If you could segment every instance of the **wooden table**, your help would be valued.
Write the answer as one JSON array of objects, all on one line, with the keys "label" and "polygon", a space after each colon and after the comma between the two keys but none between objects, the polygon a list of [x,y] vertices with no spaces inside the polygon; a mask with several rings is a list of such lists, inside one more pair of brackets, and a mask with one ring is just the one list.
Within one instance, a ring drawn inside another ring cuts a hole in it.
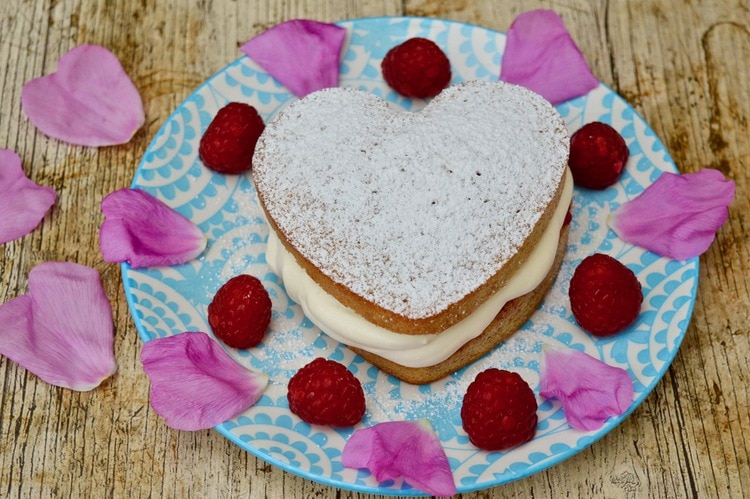
[{"label": "wooden table", "polygon": [[[239,56],[237,46],[265,28],[290,18],[311,18],[324,21],[373,16],[412,15],[454,19],[505,31],[519,12],[540,7],[558,10],[598,78],[627,99],[654,129],[683,172],[716,167],[737,183],[737,197],[713,247],[700,258],[700,283],[693,317],[681,348],[663,380],[631,416],[599,442],[553,468],[505,486],[462,495],[467,498],[506,496],[697,497],[742,497],[750,487],[750,343],[750,271],[748,177],[750,166],[750,6],[747,1],[685,2],[670,0],[547,0],[406,0],[320,1],[282,0],[254,1],[4,0],[0,6],[0,147],[16,150],[29,177],[58,191],[59,200],[37,231],[0,247],[0,303],[26,292],[28,270],[46,260],[67,260],[92,266],[100,272],[114,311],[118,373],[93,392],[81,393],[49,386],[5,358],[0,359],[0,497],[369,497],[305,480],[259,460],[211,430],[188,433],[169,429],[148,404],[149,382],[138,360],[142,344],[125,300],[119,267],[103,262],[98,248],[101,197],[130,184],[140,158],[162,123],[190,92],[215,72]],[[147,123],[127,145],[97,149],[72,146],[45,137],[31,125],[20,109],[21,86],[30,79],[53,71],[60,55],[83,42],[104,45],[117,55],[144,99]]]}]

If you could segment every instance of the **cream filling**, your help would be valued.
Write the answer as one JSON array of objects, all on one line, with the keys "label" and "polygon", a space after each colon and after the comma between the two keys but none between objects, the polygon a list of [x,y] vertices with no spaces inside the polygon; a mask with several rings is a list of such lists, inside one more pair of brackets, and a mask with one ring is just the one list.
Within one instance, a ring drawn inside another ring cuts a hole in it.
[{"label": "cream filling", "polygon": [[299,304],[308,318],[333,339],[347,345],[367,351],[401,365],[413,368],[429,367],[443,361],[452,355],[466,343],[481,334],[505,305],[509,301],[533,290],[541,283],[553,264],[559,241],[559,235],[572,197],[573,183],[569,169],[566,174],[565,185],[557,208],[546,230],[526,261],[502,289],[496,293],[464,319],[438,334],[414,335],[395,333],[371,323],[324,291],[306,272],[280,242],[274,231],[270,230],[266,254],[267,262],[283,282],[290,298]]}]

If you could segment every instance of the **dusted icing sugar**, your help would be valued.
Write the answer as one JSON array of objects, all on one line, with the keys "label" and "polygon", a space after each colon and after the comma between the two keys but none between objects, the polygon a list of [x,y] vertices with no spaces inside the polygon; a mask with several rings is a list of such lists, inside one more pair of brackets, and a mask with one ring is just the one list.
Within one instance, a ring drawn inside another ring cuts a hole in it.
[{"label": "dusted icing sugar", "polygon": [[374,325],[337,301],[316,284],[295,261],[294,257],[285,250],[274,233],[270,231],[266,252],[267,261],[272,270],[283,279],[288,296],[301,306],[306,316],[331,337],[349,346],[367,351],[403,366],[418,368],[433,366],[447,359],[468,342],[481,334],[509,301],[530,292],[540,285],[554,263],[558,248],[560,232],[572,197],[573,185],[572,175],[568,171],[566,184],[559,203],[550,223],[527,259],[505,286],[464,319],[438,334],[425,335],[399,334]]},{"label": "dusted icing sugar", "polygon": [[269,214],[286,238],[305,258],[331,278],[367,300],[405,317],[420,318],[438,313],[484,284],[518,251],[557,192],[567,165],[568,137],[562,118],[546,100],[525,89],[500,82],[473,81],[447,89],[420,112],[401,112],[369,93],[344,88],[322,90],[288,106],[269,124],[259,142],[253,169],[254,179]]}]

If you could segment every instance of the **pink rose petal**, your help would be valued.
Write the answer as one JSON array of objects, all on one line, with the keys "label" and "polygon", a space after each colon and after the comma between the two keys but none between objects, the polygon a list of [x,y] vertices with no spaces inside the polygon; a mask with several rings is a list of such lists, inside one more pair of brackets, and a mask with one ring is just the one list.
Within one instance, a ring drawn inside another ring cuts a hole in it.
[{"label": "pink rose petal", "polygon": [[111,308],[96,270],[82,265],[65,262],[46,262],[35,267],[29,274],[28,294],[20,296],[0,306],[0,352],[50,384],[79,391],[91,390],[116,371],[117,367],[113,351],[113,326]]},{"label": "pink rose petal", "polygon": [[135,269],[148,266],[181,264],[191,260],[200,255],[206,247],[207,239],[196,225],[164,203],[143,190],[127,188],[113,192],[104,198],[100,206],[106,218],[100,229],[100,249],[105,261],[114,263],[127,262]]},{"label": "pink rose petal", "polygon": [[601,427],[608,418],[623,414],[631,405],[634,393],[633,383],[627,371],[617,367],[610,366],[587,354],[573,349],[563,350],[543,348],[543,360],[540,371],[540,395],[545,398],[555,398],[560,401],[568,422],[573,428],[585,430],[595,430]]},{"label": "pink rose petal", "polygon": [[150,403],[155,412],[163,418],[168,426],[180,430],[192,431],[210,428],[236,416],[257,402],[267,385],[268,378],[265,374],[248,371],[238,364],[213,340],[203,332],[186,332],[172,336],[151,340],[145,343],[140,356],[144,370],[151,380]]},{"label": "pink rose petal", "polygon": [[599,85],[599,81],[592,73],[582,54],[566,29],[560,16],[555,11],[539,9],[526,12],[517,16],[507,33],[506,44],[502,60],[500,80],[526,87],[540,94],[555,105],[570,99],[584,95]]},{"label": "pink rose petal", "polygon": [[22,108],[33,124],[46,135],[74,144],[94,147],[127,143],[146,120],[140,95],[118,60],[110,51],[103,47],[94,45],[81,45],[71,50],[58,61],[57,72],[27,82],[23,88],[21,98]]},{"label": "pink rose petal", "polygon": [[308,20],[291,20],[275,26],[256,36],[241,46],[240,50],[257,63],[267,72],[297,96],[301,97],[320,89],[339,86],[339,67],[341,50],[346,36],[346,30],[334,24],[324,23]]},{"label": "pink rose petal", "polygon": [[345,444],[342,455],[342,465],[351,468],[367,468],[379,482],[401,478],[412,486],[428,493],[439,496],[451,496],[457,493],[450,465],[444,450],[430,423],[426,419],[417,421],[401,421],[380,423],[370,427],[356,430]]},{"label": "pink rose petal", "polygon": [[37,227],[56,199],[56,194],[54,190],[48,187],[41,187],[27,177],[22,169],[20,157],[13,151],[0,148],[0,244],[17,239],[31,232]]},{"label": "pink rose petal", "polygon": [[666,172],[634,199],[622,205],[611,214],[608,222],[610,226],[623,240],[651,251],[659,255],[679,260],[683,260],[698,256],[706,251],[712,243],[718,230],[728,218],[728,207],[734,198],[735,182],[726,179],[718,170],[705,169],[696,173],[680,175]]}]

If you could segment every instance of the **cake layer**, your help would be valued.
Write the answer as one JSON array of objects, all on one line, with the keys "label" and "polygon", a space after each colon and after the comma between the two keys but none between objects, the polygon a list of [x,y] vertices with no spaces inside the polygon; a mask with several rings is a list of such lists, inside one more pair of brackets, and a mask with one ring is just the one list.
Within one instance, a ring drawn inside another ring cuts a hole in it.
[{"label": "cake layer", "polygon": [[355,347],[351,349],[381,370],[409,383],[416,384],[426,384],[443,378],[473,362],[489,352],[503,341],[513,335],[531,316],[536,310],[553,284],[564,256],[568,238],[569,226],[565,226],[561,232],[557,252],[552,266],[543,281],[532,291],[508,302],[479,336],[472,339],[445,360],[427,367],[407,367],[370,352]]},{"label": "cake layer", "polygon": [[[517,298],[538,291],[545,280],[555,275],[560,262],[554,262],[564,251],[566,240],[561,240],[561,235],[566,235],[563,225],[572,197],[573,185],[572,179],[568,172],[561,201],[539,243],[532,251],[528,259],[502,290],[496,293],[473,313],[458,323],[438,334],[424,335],[408,335],[391,332],[368,322],[352,310],[337,301],[314,282],[283,247],[273,233],[269,234],[266,256],[269,265],[282,278],[288,295],[300,305],[308,318],[330,336],[360,352],[366,352],[395,366],[412,369],[416,369],[439,365],[452,357],[467,344],[483,333],[496,319],[501,310]],[[516,303],[504,312],[504,324],[493,326],[493,330],[507,328],[509,323],[520,320],[520,325],[528,318],[508,313],[510,309],[526,309],[520,303],[530,303],[534,300],[530,298]]]},{"label": "cake layer", "polygon": [[505,285],[537,244],[559,202],[568,151],[568,135],[561,117],[543,98],[525,89],[500,82],[471,81],[445,90],[420,112],[402,112],[369,93],[348,89],[326,89],[286,106],[268,125],[257,146],[252,173],[266,217],[286,249],[326,292],[374,324],[404,334],[435,334],[460,321]]}]

